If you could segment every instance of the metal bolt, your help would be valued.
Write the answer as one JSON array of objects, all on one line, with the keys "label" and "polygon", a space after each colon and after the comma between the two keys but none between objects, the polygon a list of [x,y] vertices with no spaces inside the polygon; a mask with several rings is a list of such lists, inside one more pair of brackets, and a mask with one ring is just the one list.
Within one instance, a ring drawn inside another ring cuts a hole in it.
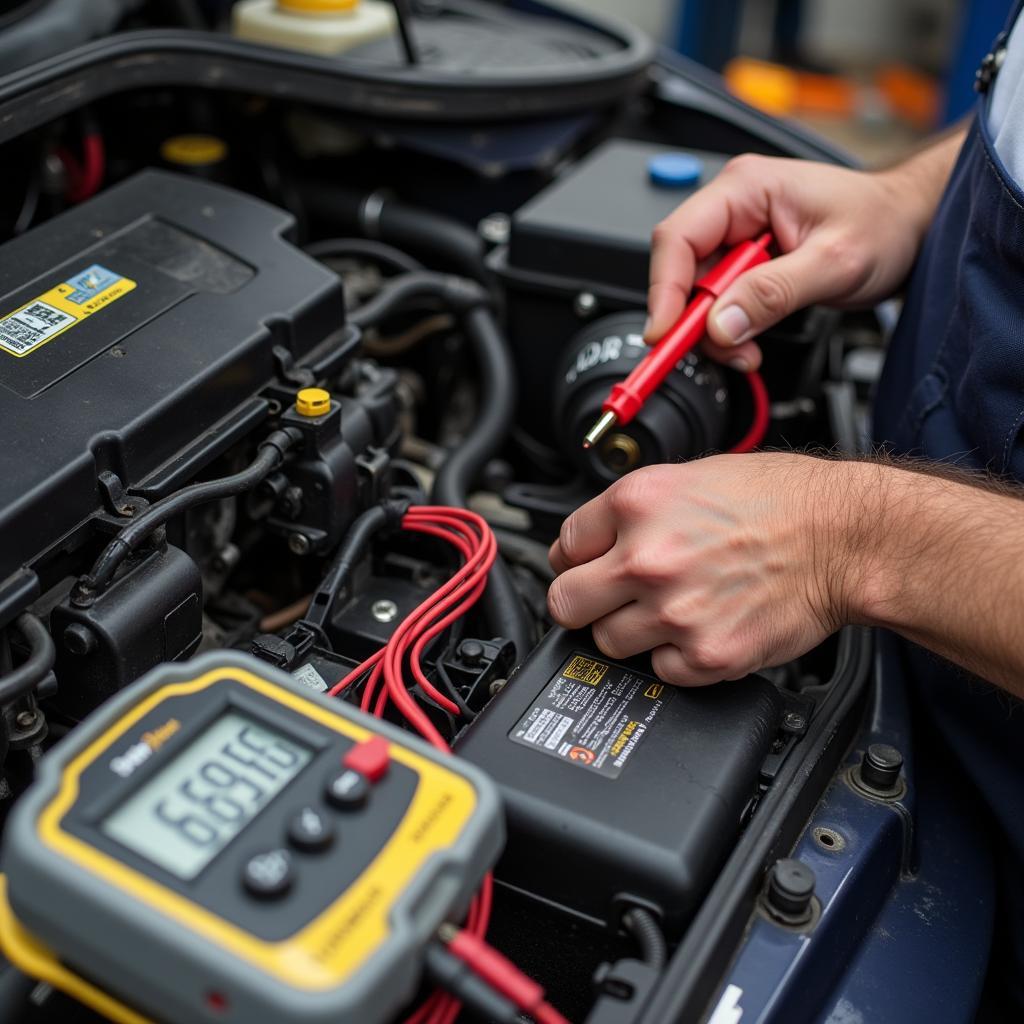
[{"label": "metal bolt", "polygon": [[309,539],[306,535],[296,532],[288,536],[288,546],[290,551],[294,554],[300,556],[304,556],[308,554],[311,549],[311,543]]},{"label": "metal bolt", "polygon": [[502,691],[507,683],[507,679],[503,678],[498,678],[491,682],[488,689],[491,697],[495,696]]},{"label": "metal bolt", "polygon": [[19,713],[16,717],[16,723],[19,729],[26,730],[33,728],[36,724],[38,712],[27,710]]},{"label": "metal bolt", "polygon": [[511,224],[509,216],[503,213],[494,213],[482,219],[478,225],[478,231],[481,237],[487,242],[494,245],[504,245],[509,241]]},{"label": "metal bolt", "polygon": [[591,292],[581,292],[575,297],[573,305],[574,311],[579,318],[589,318],[598,310],[598,302],[596,297]]},{"label": "metal bolt", "polygon": [[376,621],[382,623],[388,623],[393,621],[397,617],[399,609],[396,603],[389,599],[382,599],[374,602],[371,608],[371,614]]},{"label": "metal bolt", "polygon": [[797,732],[803,730],[807,724],[805,716],[797,712],[789,711],[783,716],[783,724],[786,729]]}]

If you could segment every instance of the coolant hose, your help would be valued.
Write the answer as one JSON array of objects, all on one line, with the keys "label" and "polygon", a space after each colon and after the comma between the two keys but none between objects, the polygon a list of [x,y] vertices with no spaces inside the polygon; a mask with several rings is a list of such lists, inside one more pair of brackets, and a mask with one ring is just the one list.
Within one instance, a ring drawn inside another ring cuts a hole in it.
[{"label": "coolant hose", "polygon": [[31,693],[39,683],[43,681],[52,668],[55,660],[55,647],[49,632],[37,617],[29,613],[22,613],[15,622],[16,627],[28,643],[30,651],[28,658],[19,666],[0,678],[0,706],[6,705],[19,698]]}]

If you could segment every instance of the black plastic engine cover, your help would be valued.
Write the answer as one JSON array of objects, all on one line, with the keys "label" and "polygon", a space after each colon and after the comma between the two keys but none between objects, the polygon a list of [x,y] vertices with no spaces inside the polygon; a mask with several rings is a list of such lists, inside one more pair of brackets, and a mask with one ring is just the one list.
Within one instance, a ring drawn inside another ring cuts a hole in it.
[{"label": "black plastic engine cover", "polygon": [[657,908],[669,933],[678,933],[699,902],[737,838],[744,814],[758,790],[759,770],[775,739],[783,702],[776,688],[759,676],[702,688],[676,688],[660,683],[650,672],[649,658],[616,664],[595,651],[588,631],[569,633],[555,628],[457,742],[456,754],[482,767],[500,786],[507,814],[508,842],[495,874],[499,880],[568,909],[608,923],[617,923],[617,907],[634,901]]},{"label": "black plastic engine cover", "polygon": [[247,195],[193,179],[150,169],[0,248],[0,421],[4,426],[0,493],[0,582],[100,507],[99,473],[112,470],[127,488],[134,487],[233,414],[275,378],[275,352],[298,361],[345,321],[340,279],[285,240],[294,223],[291,215]]}]

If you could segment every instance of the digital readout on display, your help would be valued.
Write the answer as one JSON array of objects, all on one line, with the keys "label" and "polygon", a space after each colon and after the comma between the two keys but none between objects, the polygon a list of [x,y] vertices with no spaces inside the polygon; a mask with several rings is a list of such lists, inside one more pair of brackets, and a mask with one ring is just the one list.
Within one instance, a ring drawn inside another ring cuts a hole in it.
[{"label": "digital readout on display", "polygon": [[125,846],[182,879],[193,879],[311,759],[311,750],[237,712],[228,712],[213,722],[196,739],[102,822],[100,830]]}]

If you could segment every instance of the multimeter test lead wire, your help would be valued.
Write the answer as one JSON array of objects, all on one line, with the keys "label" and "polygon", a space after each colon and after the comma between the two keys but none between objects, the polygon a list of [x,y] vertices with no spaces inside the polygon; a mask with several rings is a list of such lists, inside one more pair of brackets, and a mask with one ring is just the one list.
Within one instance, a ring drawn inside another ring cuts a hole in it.
[{"label": "multimeter test lead wire", "polygon": [[[768,261],[772,235],[766,231],[755,239],[742,242],[733,248],[694,284],[693,295],[680,317],[634,368],[624,381],[614,385],[602,406],[602,414],[586,434],[583,443],[585,450],[595,446],[612,427],[628,425],[677,364],[705,336],[708,316],[714,303],[733,282],[746,271]],[[730,451],[734,453],[750,451],[763,439],[769,420],[769,402],[763,379],[755,370],[745,373],[751,390],[754,411],[751,429]]]},{"label": "multimeter test lead wire", "polygon": [[[406,666],[422,692],[452,715],[459,716],[459,707],[429,682],[422,668],[421,657],[430,641],[473,607],[481,597],[498,551],[495,536],[483,518],[467,509],[441,506],[413,506],[402,516],[402,529],[439,538],[457,549],[464,562],[453,576],[400,622],[386,645],[331,687],[327,695],[336,696],[364,678],[360,706],[380,718],[391,703],[407,722],[437,749],[451,753],[447,743],[407,689]],[[509,999],[539,1024],[568,1024],[559,1012],[543,1000],[543,989],[485,943],[484,937],[490,918],[493,882],[489,873],[472,903],[464,930],[451,926],[448,934],[462,937],[449,951],[458,956],[460,951],[470,949],[469,955],[459,957],[501,996]],[[403,1024],[453,1024],[461,1003],[449,993],[438,989]]]}]

